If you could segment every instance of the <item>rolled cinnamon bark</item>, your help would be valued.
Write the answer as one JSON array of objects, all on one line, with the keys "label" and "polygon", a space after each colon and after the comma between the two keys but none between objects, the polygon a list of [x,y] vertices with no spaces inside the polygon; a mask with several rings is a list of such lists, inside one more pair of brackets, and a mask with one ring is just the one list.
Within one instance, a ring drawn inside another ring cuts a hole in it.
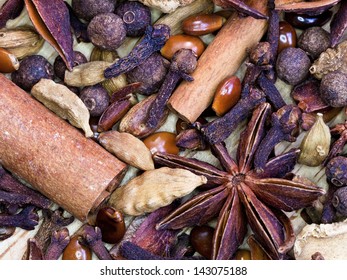
[{"label": "rolled cinnamon bark", "polygon": [[60,118],[17,86],[0,73],[0,164],[24,180],[81,221],[85,221],[90,213],[94,211],[108,197],[123,177],[126,170],[126,164],[120,161],[92,140],[85,137],[83,133]]},{"label": "rolled cinnamon bark", "polygon": [[[247,51],[257,44],[262,37],[266,30],[267,24],[267,20],[258,20],[251,17],[239,17],[235,12],[224,25],[215,38],[198,60],[198,64],[196,69],[192,75],[195,81],[191,82],[183,81],[173,94],[168,103],[168,106],[183,119],[189,122],[194,122],[211,103],[218,85],[222,80],[229,76],[234,74],[239,68],[247,55]],[[263,0],[249,0],[245,3],[263,13],[267,13],[267,1]]]}]

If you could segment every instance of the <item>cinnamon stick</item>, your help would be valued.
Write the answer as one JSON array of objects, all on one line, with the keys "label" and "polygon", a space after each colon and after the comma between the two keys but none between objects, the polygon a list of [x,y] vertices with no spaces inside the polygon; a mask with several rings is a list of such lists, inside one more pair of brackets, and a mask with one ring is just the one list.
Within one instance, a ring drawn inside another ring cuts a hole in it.
[{"label": "cinnamon stick", "polygon": [[[180,116],[184,120],[190,122],[194,122],[209,105],[212,101],[216,88],[221,80],[235,73],[243,62],[247,55],[247,50],[254,46],[262,37],[266,30],[267,20],[258,20],[251,17],[239,17],[235,12],[228,20],[213,41],[207,48],[200,58],[196,69],[192,75],[194,82],[182,82],[176,90],[169,101],[168,106]],[[267,12],[267,0],[258,1],[254,0],[249,0],[245,3],[263,13]]]},{"label": "cinnamon stick", "polygon": [[84,137],[83,133],[60,118],[0,73],[0,162],[4,167],[24,180],[81,221],[87,220],[88,214],[96,209],[110,194],[121,180],[126,170],[126,165],[120,161],[92,140]]}]

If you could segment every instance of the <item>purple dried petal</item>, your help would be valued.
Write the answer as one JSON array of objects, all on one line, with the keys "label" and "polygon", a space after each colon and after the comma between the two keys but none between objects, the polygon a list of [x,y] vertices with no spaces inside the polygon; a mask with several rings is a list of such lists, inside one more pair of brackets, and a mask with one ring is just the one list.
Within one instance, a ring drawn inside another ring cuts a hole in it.
[{"label": "purple dried petal", "polygon": [[120,252],[123,257],[129,260],[164,260],[165,258],[156,255],[150,252],[131,242],[127,241],[126,241],[121,244],[120,248]]},{"label": "purple dried petal", "polygon": [[246,176],[245,181],[249,187],[260,200],[266,203],[266,204],[285,211],[291,211],[300,209],[304,207],[310,206],[318,197],[322,196],[325,192],[324,190],[314,185],[309,185],[302,182],[299,182],[282,179],[274,178],[267,178],[254,180],[253,178]]},{"label": "purple dried petal", "polygon": [[347,3],[346,1],[342,1],[339,9],[335,15],[334,16],[330,24],[330,29],[331,47],[335,47],[340,41],[344,33],[347,28]]},{"label": "purple dried petal", "polygon": [[44,39],[50,43],[63,59],[69,71],[71,71],[74,65],[74,61],[73,42],[70,25],[70,18],[68,9],[64,3],[64,1],[58,0],[25,0],[26,7],[31,20],[36,29]]},{"label": "purple dried petal", "polygon": [[24,7],[24,1],[22,0],[7,0],[2,6],[0,9],[0,29],[5,27],[8,20],[13,19],[14,19],[19,16],[22,11]]},{"label": "purple dried petal", "polygon": [[242,243],[247,231],[247,224],[243,209],[235,188],[233,188],[227,199],[219,216],[213,239],[213,243],[214,245],[212,251],[212,259],[226,260],[231,258]]}]

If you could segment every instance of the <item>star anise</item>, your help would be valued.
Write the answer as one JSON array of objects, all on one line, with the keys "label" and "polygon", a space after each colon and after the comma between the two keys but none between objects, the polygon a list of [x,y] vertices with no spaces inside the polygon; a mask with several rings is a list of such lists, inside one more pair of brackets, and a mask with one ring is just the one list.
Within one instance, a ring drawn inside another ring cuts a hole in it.
[{"label": "star anise", "polygon": [[205,162],[195,159],[190,159],[178,156],[157,153],[153,156],[157,164],[188,169],[197,174],[206,176],[208,184],[213,187],[206,191],[201,192],[184,203],[157,224],[157,229],[179,229],[192,226],[205,224],[218,215],[218,220],[213,239],[212,259],[230,259],[243,241],[247,231],[247,223],[249,224],[256,238],[273,259],[285,258],[285,253],[293,246],[294,235],[291,223],[284,211],[291,211],[303,208],[309,205],[325,192],[322,189],[304,180],[291,180],[282,178],[294,168],[299,150],[292,150],[282,155],[275,157],[268,161],[262,172],[253,171],[253,156],[265,133],[265,123],[270,113],[270,103],[262,103],[255,110],[247,127],[241,136],[238,149],[237,162],[232,159],[223,142],[211,145],[214,154],[219,160],[224,169],[223,171]]}]

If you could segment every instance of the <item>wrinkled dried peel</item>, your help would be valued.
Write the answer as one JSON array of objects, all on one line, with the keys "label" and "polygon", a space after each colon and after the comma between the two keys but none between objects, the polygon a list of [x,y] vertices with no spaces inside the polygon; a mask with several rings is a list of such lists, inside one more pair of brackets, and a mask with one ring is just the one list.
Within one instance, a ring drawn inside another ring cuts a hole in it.
[{"label": "wrinkled dried peel", "polygon": [[341,72],[347,74],[347,40],[341,43],[334,48],[328,48],[325,52],[321,53],[320,57],[315,61],[310,68],[310,73],[318,79],[322,79],[325,75],[331,72],[339,70]]},{"label": "wrinkled dried peel", "polygon": [[154,169],[154,164],[151,152],[143,142],[129,133],[121,133],[117,131],[108,131],[100,134],[98,138],[100,144],[107,150],[116,156],[116,157],[130,165],[143,170],[150,170]]},{"label": "wrinkled dried peel", "polygon": [[73,68],[71,72],[66,69],[64,81],[67,85],[79,87],[91,86],[102,82],[107,79],[104,76],[104,70],[109,67],[113,63],[102,61],[92,61],[94,62],[85,63],[77,66]]},{"label": "wrinkled dried peel", "polygon": [[60,117],[69,121],[75,127],[83,129],[86,137],[92,137],[93,133],[90,127],[89,122],[90,115],[88,109],[79,97],[65,86],[48,79],[42,79],[31,89],[31,94],[48,108],[55,113]]},{"label": "wrinkled dried peel", "polygon": [[125,185],[115,190],[110,198],[109,203],[112,206],[128,215],[136,216],[151,212],[157,209],[170,204],[176,199],[184,196],[192,192],[197,187],[208,182],[205,176],[198,176],[189,171],[180,168],[175,169],[164,167],[155,170],[145,171],[142,175],[138,176],[130,181]]}]

